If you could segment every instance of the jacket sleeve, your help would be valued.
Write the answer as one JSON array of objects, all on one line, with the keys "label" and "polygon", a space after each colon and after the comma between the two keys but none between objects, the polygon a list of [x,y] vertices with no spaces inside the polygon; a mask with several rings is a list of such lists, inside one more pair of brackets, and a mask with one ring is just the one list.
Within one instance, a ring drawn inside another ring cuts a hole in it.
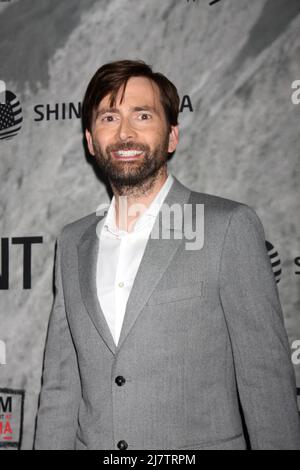
[{"label": "jacket sleeve", "polygon": [[34,450],[74,450],[79,405],[81,397],[81,387],[76,354],[66,315],[61,273],[61,258],[60,237],[57,238],[57,245],[55,267],[55,296],[49,320],[44,357],[44,364],[42,378],[42,386],[40,396],[40,403],[37,416],[37,422],[34,446]]},{"label": "jacket sleeve", "polygon": [[241,204],[234,209],[230,218],[223,246],[219,276],[220,296],[232,346],[238,390],[252,449],[300,449],[300,424],[297,406],[295,375],[291,359],[291,353],[285,327],[276,283],[265,244],[265,238],[263,226],[253,209]]}]

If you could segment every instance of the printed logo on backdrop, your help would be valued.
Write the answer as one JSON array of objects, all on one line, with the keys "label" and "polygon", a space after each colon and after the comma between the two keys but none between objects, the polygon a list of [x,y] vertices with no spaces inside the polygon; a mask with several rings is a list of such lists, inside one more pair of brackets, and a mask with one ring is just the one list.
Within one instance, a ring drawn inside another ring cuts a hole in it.
[{"label": "printed logo on backdrop", "polygon": [[0,448],[14,448],[19,450],[21,448],[23,431],[24,409],[25,391],[21,390],[14,390],[6,388],[0,388]]},{"label": "printed logo on backdrop", "polygon": [[[300,269],[300,257],[296,257],[294,260],[294,262],[298,269],[299,267]],[[296,275],[300,275],[300,270],[296,270],[295,273]]]},{"label": "printed logo on backdrop", "polygon": [[[280,281],[282,271],[281,268],[281,261],[279,255],[277,251],[274,247],[269,241],[265,241],[266,246],[270,259],[275,278],[277,283]],[[297,268],[300,268],[300,256],[297,257],[293,259],[294,263]],[[298,269],[294,271],[295,276],[296,275],[300,275],[300,269]]]},{"label": "printed logo on backdrop", "polygon": [[281,276],[282,271],[281,268],[281,263],[278,252],[270,242],[266,240],[265,242],[268,253],[271,263],[276,282],[277,283],[279,283]]},{"label": "printed logo on backdrop", "polygon": [[[29,236],[25,237],[11,237],[11,245],[19,245],[23,246],[23,289],[31,289],[32,273],[32,250],[34,245],[43,243],[43,236]],[[9,290],[10,272],[10,257],[11,255],[9,243],[9,239],[6,237],[0,239],[0,256],[1,260],[0,269],[0,290]]]},{"label": "printed logo on backdrop", "polygon": [[[80,119],[82,114],[82,103],[80,102],[76,103],[72,102],[61,102],[63,103],[43,104],[38,104],[34,106],[34,111],[35,115],[34,120],[35,122],[46,121],[70,120],[75,119]],[[190,96],[185,94],[182,98],[179,110],[179,112],[183,112],[186,108],[189,112],[193,112],[193,108]]]},{"label": "printed logo on backdrop", "polygon": [[0,80],[0,140],[6,140],[10,139],[14,137],[19,133],[23,119],[22,114],[22,109],[19,101],[16,95],[12,92],[6,89],[6,85],[5,82]]}]

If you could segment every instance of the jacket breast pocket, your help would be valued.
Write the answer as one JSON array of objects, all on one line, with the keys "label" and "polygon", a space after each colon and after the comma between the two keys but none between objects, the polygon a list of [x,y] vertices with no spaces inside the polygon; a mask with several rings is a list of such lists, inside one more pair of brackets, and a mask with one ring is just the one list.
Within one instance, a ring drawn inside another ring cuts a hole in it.
[{"label": "jacket breast pocket", "polygon": [[203,293],[203,281],[198,282],[187,285],[183,285],[161,290],[154,290],[148,301],[146,305],[150,306],[159,304],[168,303],[189,299],[196,297],[202,297]]}]

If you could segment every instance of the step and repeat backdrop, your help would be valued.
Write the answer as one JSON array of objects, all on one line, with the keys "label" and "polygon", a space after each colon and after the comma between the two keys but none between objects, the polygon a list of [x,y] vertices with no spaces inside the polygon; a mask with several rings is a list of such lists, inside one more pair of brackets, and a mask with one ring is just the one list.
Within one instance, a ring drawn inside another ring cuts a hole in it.
[{"label": "step and repeat backdrop", "polygon": [[110,201],[107,189],[98,178],[85,152],[81,124],[81,104],[87,84],[98,67],[107,62],[120,59],[142,59],[167,76],[177,86],[180,97],[180,143],[168,169],[184,184],[194,190],[218,195],[246,203],[255,209],[265,227],[266,241],[278,287],[291,349],[291,359],[296,373],[298,394],[300,389],[300,219],[299,161],[300,147],[300,0],[63,0],[1,0],[0,5],[0,327],[0,449],[32,449],[47,327],[53,299],[53,268],[56,237],[64,225],[96,210],[100,203]]}]

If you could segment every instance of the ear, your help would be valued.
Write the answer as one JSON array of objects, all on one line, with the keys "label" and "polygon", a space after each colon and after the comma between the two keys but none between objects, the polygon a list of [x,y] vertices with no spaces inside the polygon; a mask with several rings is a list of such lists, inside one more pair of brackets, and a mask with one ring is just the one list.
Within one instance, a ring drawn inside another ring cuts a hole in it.
[{"label": "ear", "polygon": [[88,147],[90,154],[94,156],[95,154],[92,138],[91,132],[86,129],[85,134],[85,135],[87,142]]},{"label": "ear", "polygon": [[177,126],[171,126],[171,130],[169,136],[169,140],[168,153],[170,153],[174,152],[178,144],[179,140],[179,127]]}]

